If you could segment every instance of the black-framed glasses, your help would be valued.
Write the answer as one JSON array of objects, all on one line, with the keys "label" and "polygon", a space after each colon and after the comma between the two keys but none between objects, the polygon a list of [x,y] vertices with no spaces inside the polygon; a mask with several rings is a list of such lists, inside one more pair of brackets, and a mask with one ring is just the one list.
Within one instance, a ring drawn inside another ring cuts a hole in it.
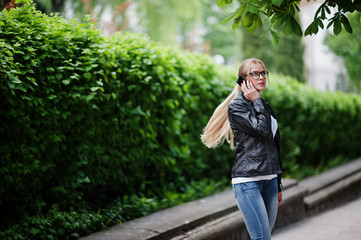
[{"label": "black-framed glasses", "polygon": [[268,71],[263,71],[261,72],[255,71],[252,72],[247,75],[250,75],[253,80],[257,80],[261,78],[261,76],[266,79],[268,79],[269,74]]}]

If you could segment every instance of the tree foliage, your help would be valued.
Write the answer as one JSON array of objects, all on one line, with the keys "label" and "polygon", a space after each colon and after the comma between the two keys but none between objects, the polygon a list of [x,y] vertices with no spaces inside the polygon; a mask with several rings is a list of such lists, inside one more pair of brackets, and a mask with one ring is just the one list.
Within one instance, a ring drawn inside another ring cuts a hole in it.
[{"label": "tree foliage", "polygon": [[[361,12],[361,1],[345,0],[326,0],[318,9],[315,14],[313,22],[310,24],[304,32],[296,18],[296,13],[300,11],[298,7],[300,0],[237,0],[239,3],[239,7],[228,16],[224,22],[233,20],[232,28],[235,29],[240,25],[246,28],[250,33],[254,32],[256,28],[262,27],[263,23],[261,16],[264,15],[269,26],[269,30],[273,37],[274,42],[279,42],[279,37],[275,30],[283,27],[283,32],[287,35],[294,34],[298,36],[317,34],[318,30],[324,28],[323,20],[328,20],[329,22],[327,28],[333,27],[334,34],[337,35],[341,32],[343,26],[348,33],[352,33],[352,28],[346,15],[349,12]],[[217,0],[218,5],[222,7],[232,3],[234,0]],[[336,12],[331,17],[331,8],[336,8]]]},{"label": "tree foliage", "polygon": [[[242,31],[233,31],[228,25],[230,24],[223,24],[221,23],[224,16],[222,9],[218,7],[216,3],[212,0],[204,0],[203,17],[203,23],[207,32],[203,37],[205,45],[209,47],[209,51],[204,51],[214,56],[218,54],[223,56],[226,64],[237,62],[241,59],[241,49],[240,47],[242,39]],[[233,6],[226,6],[225,9],[231,9]]]},{"label": "tree foliage", "polygon": [[[190,48],[189,46],[187,35],[194,27],[202,17],[203,0],[197,0],[191,1],[186,4],[177,0],[169,0],[165,1],[159,0],[135,0],[131,1],[123,0],[72,0],[67,2],[72,9],[73,17],[78,19],[82,19],[84,15],[90,15],[93,21],[101,22],[100,18],[104,12],[109,7],[112,9],[111,14],[112,19],[101,27],[106,31],[109,29],[111,34],[117,31],[134,31],[134,29],[128,29],[128,21],[126,12],[128,6],[133,4],[136,5],[136,15],[132,16],[133,20],[137,19],[138,23],[137,30],[147,34],[152,40],[170,44],[181,42],[186,48]],[[52,12],[61,12],[63,15],[66,14],[65,4],[66,0],[34,0],[38,9],[44,11],[48,14]],[[176,41],[179,35],[183,36],[182,41]]]},{"label": "tree foliage", "polygon": [[[173,44],[176,42],[177,34],[182,35],[183,39],[182,44],[187,45],[187,34],[198,22],[201,18],[202,14],[202,1],[198,0],[188,1],[186,5],[183,1],[175,0],[137,0],[140,16],[140,20],[145,27],[147,33],[152,40],[159,41],[169,44]],[[188,48],[189,46],[184,46]]]},{"label": "tree foliage", "polygon": [[[271,87],[266,89],[264,97],[269,101],[277,114],[281,135],[282,142],[281,155],[285,171],[285,176],[288,172],[293,178],[297,178],[298,174],[307,170],[309,173],[314,174],[322,168],[326,166],[335,158],[341,155],[351,159],[360,155],[361,153],[360,143],[361,137],[358,133],[361,129],[361,118],[360,114],[361,108],[361,96],[356,94],[347,94],[339,92],[322,92],[288,78],[277,76],[279,75],[270,75],[271,81]],[[348,145],[356,141],[352,146]]]},{"label": "tree foliage", "polygon": [[278,45],[273,44],[271,34],[265,30],[264,27],[256,29],[254,33],[250,33],[244,28],[242,28],[243,38],[241,46],[243,55],[243,58],[247,58],[256,57],[262,60],[270,71],[279,73],[290,76],[301,82],[305,82],[305,76],[304,61],[303,57],[304,53],[304,46],[301,39],[294,35],[281,38]]},{"label": "tree foliage", "polygon": [[[305,47],[302,41],[302,39],[294,35],[286,37],[281,37],[280,41],[275,47],[273,62],[271,64],[275,72],[286,75],[290,76],[296,79],[300,82],[306,82],[306,75],[304,57],[304,51]],[[282,34],[281,32],[281,36],[285,36]]]},{"label": "tree foliage", "polygon": [[342,32],[339,36],[335,37],[336,36],[330,34],[325,37],[325,42],[334,53],[342,58],[344,62],[349,77],[351,81],[359,92],[361,89],[361,70],[360,66],[361,60],[361,28],[360,23],[361,13],[354,13],[347,16],[354,27],[353,34],[349,34]]}]

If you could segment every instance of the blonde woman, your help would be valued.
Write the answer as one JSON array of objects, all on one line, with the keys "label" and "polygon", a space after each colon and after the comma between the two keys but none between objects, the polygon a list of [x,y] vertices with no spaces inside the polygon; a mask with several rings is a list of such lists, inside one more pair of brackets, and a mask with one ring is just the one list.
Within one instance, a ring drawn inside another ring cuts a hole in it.
[{"label": "blonde woman", "polygon": [[278,208],[278,204],[282,202],[281,181],[282,166],[280,158],[280,136],[276,117],[269,104],[262,99],[260,94],[266,87],[268,76],[268,72],[263,62],[258,59],[252,58],[242,62],[238,70],[239,81],[232,92],[216,109],[205,128],[201,138],[203,143],[209,148],[213,148],[218,146],[227,140],[235,151],[236,155],[231,174],[233,190],[236,201],[239,208],[242,213],[246,226],[251,239],[260,239],[267,240],[271,239],[271,232],[275,222]]}]

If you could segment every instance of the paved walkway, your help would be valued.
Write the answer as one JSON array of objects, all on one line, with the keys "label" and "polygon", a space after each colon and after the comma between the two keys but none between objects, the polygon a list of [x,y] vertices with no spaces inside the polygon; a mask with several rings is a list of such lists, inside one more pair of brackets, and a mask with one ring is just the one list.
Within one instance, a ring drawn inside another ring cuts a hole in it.
[{"label": "paved walkway", "polygon": [[277,231],[272,236],[272,240],[361,240],[361,198],[358,199],[336,208],[306,219]]}]

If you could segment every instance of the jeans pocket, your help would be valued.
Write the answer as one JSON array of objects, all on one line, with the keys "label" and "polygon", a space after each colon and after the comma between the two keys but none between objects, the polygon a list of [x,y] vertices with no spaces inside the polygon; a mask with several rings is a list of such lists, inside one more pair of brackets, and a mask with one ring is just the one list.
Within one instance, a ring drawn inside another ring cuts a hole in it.
[{"label": "jeans pocket", "polygon": [[257,183],[258,182],[247,182],[243,183],[238,183],[240,184],[239,189],[240,187],[240,192],[244,192],[256,189],[259,189],[259,187]]}]

